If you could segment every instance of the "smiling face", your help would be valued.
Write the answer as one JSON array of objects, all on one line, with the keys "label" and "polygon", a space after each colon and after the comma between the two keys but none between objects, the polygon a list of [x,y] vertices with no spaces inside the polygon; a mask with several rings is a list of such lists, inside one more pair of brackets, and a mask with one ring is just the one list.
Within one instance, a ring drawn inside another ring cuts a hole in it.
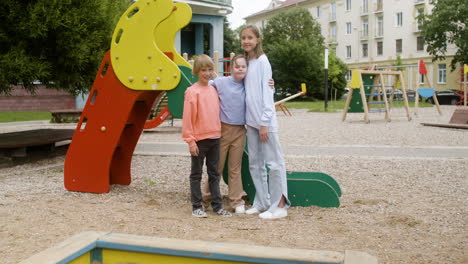
[{"label": "smiling face", "polygon": [[199,84],[206,86],[212,77],[213,75],[213,68],[211,67],[203,67],[197,72],[198,80]]},{"label": "smiling face", "polygon": [[247,64],[246,59],[242,56],[243,57],[238,57],[233,59],[231,67],[231,72],[233,77],[236,81],[240,81],[244,79],[247,71]]},{"label": "smiling face", "polygon": [[259,38],[251,28],[245,28],[241,33],[241,45],[243,50],[248,54],[250,58],[256,57],[255,54],[255,49],[260,42]]}]

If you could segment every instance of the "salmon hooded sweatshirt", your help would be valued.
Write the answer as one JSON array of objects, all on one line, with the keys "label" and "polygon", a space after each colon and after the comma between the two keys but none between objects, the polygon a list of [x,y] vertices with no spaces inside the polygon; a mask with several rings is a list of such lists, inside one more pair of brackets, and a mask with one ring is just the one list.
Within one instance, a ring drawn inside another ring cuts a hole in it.
[{"label": "salmon hooded sweatshirt", "polygon": [[212,85],[203,86],[196,83],[187,89],[185,93],[182,132],[182,138],[191,147],[195,145],[197,141],[210,138],[217,138],[221,137],[220,107],[219,102],[219,98],[216,90]]}]

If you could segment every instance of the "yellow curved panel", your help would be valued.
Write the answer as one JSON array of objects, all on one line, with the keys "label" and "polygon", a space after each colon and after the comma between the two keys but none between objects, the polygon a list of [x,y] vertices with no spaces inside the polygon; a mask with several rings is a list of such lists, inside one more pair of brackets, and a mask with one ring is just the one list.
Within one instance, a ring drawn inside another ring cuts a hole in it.
[{"label": "yellow curved panel", "polygon": [[180,72],[176,64],[163,54],[156,44],[153,33],[158,25],[171,14],[174,6],[172,0],[141,0],[134,3],[121,17],[117,25],[112,38],[111,47],[111,60],[113,68],[119,80],[127,87],[134,90],[170,90],[175,88],[178,84],[180,80]]},{"label": "yellow curved panel", "polygon": [[164,52],[171,52],[174,56],[174,61],[177,65],[181,65],[186,66],[191,68],[192,66],[175,50],[174,42],[177,32],[187,25],[188,25],[191,20],[192,16],[192,12],[191,8],[188,4],[179,2],[174,4],[174,9],[170,16],[159,24],[156,28],[154,32],[154,38],[158,47]]}]

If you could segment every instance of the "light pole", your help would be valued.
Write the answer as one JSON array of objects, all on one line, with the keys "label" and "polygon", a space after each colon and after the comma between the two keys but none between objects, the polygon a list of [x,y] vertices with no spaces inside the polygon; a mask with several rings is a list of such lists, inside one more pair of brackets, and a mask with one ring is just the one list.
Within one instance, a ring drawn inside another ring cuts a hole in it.
[{"label": "light pole", "polygon": [[324,61],[325,77],[325,98],[324,105],[326,113],[328,110],[328,47],[325,47],[325,57]]}]

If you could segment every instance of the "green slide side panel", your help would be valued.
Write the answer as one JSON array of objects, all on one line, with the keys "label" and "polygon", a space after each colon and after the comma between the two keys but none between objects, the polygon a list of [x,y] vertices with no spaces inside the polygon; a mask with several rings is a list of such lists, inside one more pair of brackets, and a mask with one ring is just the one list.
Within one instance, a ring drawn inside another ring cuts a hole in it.
[{"label": "green slide side panel", "polygon": [[178,65],[181,73],[181,79],[178,85],[175,89],[167,91],[168,101],[168,105],[169,111],[174,118],[182,118],[183,114],[184,94],[187,88],[191,86],[194,83],[198,81],[198,76],[192,74],[192,69],[186,66]]},{"label": "green slide side panel", "polygon": [[[336,181],[330,176],[324,173],[318,172],[290,172],[287,174],[288,194],[292,206],[300,206],[305,207],[309,206],[330,207],[339,207],[340,205],[339,197],[341,196],[341,189]],[[249,198],[249,201],[252,205],[255,195],[255,187],[252,180],[249,169],[248,151],[244,151],[242,162],[242,171],[241,169],[243,187]],[[223,171],[223,179],[228,185],[228,165],[227,160]]]},{"label": "green slide side panel", "polygon": [[[362,101],[359,88],[354,90],[356,91],[353,91],[352,97],[348,111],[350,113],[363,113],[364,111],[363,104],[362,106]],[[362,77],[364,85],[372,85],[374,76],[373,75],[369,75],[365,74],[367,75],[362,75]],[[365,87],[365,90],[366,94],[370,93],[371,89],[370,87]]]},{"label": "green slide side panel", "polygon": [[298,179],[300,178],[290,179],[288,177],[288,187],[289,197],[292,206],[299,206],[306,207],[310,206],[329,207],[339,207],[340,203],[339,201],[339,197],[335,191],[330,185],[323,181],[316,179]]},{"label": "green slide side panel", "polygon": [[339,185],[336,180],[329,175],[321,172],[288,172],[288,180],[291,179],[314,179],[322,181],[326,183],[332,187],[340,198],[342,194],[341,189]]}]

